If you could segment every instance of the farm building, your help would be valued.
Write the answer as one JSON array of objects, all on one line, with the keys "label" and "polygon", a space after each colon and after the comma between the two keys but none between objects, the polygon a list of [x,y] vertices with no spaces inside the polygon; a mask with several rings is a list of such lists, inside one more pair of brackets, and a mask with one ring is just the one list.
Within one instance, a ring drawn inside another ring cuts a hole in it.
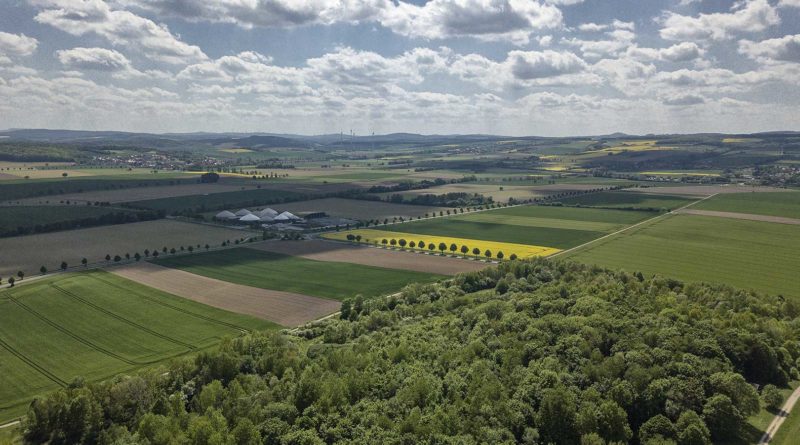
[{"label": "farm building", "polygon": [[270,208],[266,208],[262,210],[258,212],[257,211],[258,216],[262,217],[266,216],[273,217],[277,216],[280,213],[275,210]]},{"label": "farm building", "polygon": [[238,221],[250,223],[253,222],[257,222],[261,221],[261,218],[251,213],[245,215],[238,219],[240,220]]},{"label": "farm building", "polygon": [[225,210],[225,211],[220,212],[215,215],[215,218],[219,220],[225,220],[238,219],[237,215],[229,211]]},{"label": "farm building", "polygon": [[236,216],[242,217],[244,216],[253,213],[246,209],[241,209],[236,212],[235,213]]}]

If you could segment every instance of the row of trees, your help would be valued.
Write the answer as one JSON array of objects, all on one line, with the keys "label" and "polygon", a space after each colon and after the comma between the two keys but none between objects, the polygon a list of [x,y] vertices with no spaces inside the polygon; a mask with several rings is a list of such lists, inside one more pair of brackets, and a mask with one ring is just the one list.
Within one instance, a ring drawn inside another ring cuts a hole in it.
[{"label": "row of trees", "polygon": [[[411,249],[423,250],[427,249],[432,252],[438,249],[442,254],[449,250],[452,254],[456,254],[459,250],[465,257],[471,252],[473,256],[477,258],[481,256],[481,249],[477,247],[471,249],[465,245],[458,246],[456,243],[452,243],[448,246],[445,242],[436,243],[432,242],[427,243],[421,240],[417,242],[413,241],[408,241],[402,238],[398,240],[393,238],[390,239],[384,238],[380,242],[381,245],[394,247],[398,246],[403,249],[407,247]],[[488,259],[494,257],[500,260],[505,259],[505,254],[500,250],[494,255],[490,249],[485,249],[482,254]],[[347,234],[346,239],[353,242],[361,242],[363,238],[358,234]],[[517,260],[517,255],[512,253],[509,258],[511,260]],[[370,243],[369,238],[364,241]],[[378,241],[372,241],[377,245]]]}]

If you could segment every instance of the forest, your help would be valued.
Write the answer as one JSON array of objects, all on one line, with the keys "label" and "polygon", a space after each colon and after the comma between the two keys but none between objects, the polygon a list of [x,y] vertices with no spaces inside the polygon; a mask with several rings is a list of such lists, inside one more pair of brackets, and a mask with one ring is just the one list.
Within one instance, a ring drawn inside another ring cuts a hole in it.
[{"label": "forest", "polygon": [[737,441],[748,435],[746,418],[759,411],[763,400],[774,405],[774,389],[798,378],[798,305],[779,296],[766,296],[721,285],[694,284],[552,260],[537,259],[510,262],[434,284],[412,284],[390,299],[345,299],[340,318],[300,330],[250,334],[224,341],[218,350],[174,362],[166,369],[152,370],[95,384],[76,380],[67,389],[32,402],[23,428],[27,443],[172,444],[572,444],[591,445],[624,443],[693,445]]}]

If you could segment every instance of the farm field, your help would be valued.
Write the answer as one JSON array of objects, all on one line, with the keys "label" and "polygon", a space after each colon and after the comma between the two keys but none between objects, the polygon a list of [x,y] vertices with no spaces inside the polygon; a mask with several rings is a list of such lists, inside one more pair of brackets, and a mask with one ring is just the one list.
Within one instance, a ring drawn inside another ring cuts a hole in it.
[{"label": "farm field", "polygon": [[[106,255],[121,255],[149,250],[194,245],[204,245],[219,246],[223,241],[239,239],[251,233],[245,231],[167,220],[156,220],[143,222],[31,235],[0,239],[0,276],[4,279],[20,270],[31,276],[39,273],[42,264],[50,270],[57,270],[63,260],[70,266],[79,266],[82,258],[86,258],[90,264],[104,261]],[[11,251],[14,255],[6,255]]]},{"label": "farm field", "polygon": [[601,185],[591,184],[547,184],[527,186],[479,183],[459,183],[394,193],[394,192],[377,194],[385,198],[395,194],[399,194],[410,200],[415,196],[430,194],[462,193],[479,194],[490,197],[497,202],[507,202],[512,198],[516,200],[527,200],[565,193],[603,188]]},{"label": "farm field", "polygon": [[29,229],[39,225],[45,225],[85,218],[93,218],[116,213],[134,214],[138,212],[133,210],[103,207],[85,206],[0,206],[0,235],[17,230],[19,228]]},{"label": "farm field", "polygon": [[364,220],[376,219],[381,220],[388,218],[399,217],[407,218],[422,216],[428,213],[448,210],[444,207],[438,207],[415,205],[399,204],[376,201],[336,198],[319,199],[281,204],[281,210],[287,210],[293,213],[312,211],[323,211],[334,217],[349,218]]},{"label": "farm field", "polygon": [[487,266],[486,263],[471,261],[455,258],[425,255],[415,253],[373,248],[346,243],[333,242],[320,240],[310,240],[306,241],[279,241],[248,244],[247,248],[306,258],[314,260],[350,263],[381,267],[392,269],[399,269],[446,275],[454,275],[461,272],[480,270]]},{"label": "farm field", "polygon": [[561,199],[559,201],[566,205],[577,205],[589,207],[617,208],[659,210],[662,209],[672,210],[687,205],[697,199],[682,196],[668,195],[657,195],[641,193],[634,191],[608,191]]},{"label": "farm field", "polygon": [[[456,244],[459,250],[462,246],[467,246],[470,256],[472,256],[472,249],[477,248],[481,251],[480,258],[484,258],[484,251],[489,250],[493,257],[499,252],[503,252],[506,258],[515,253],[520,258],[527,258],[537,256],[548,256],[561,250],[559,249],[542,246],[518,244],[506,242],[499,242],[480,239],[452,237],[452,236],[422,234],[414,233],[406,233],[398,231],[369,229],[358,229],[345,232],[336,232],[326,233],[323,237],[329,239],[343,241],[347,240],[347,234],[363,236],[361,242],[366,244],[381,245],[383,239],[389,240],[394,239],[398,240],[405,239],[409,242],[414,241],[415,243],[424,242],[426,246],[433,244],[437,246],[441,243],[445,243],[448,247],[447,254],[451,244]],[[389,226],[393,229],[405,224],[396,224]],[[427,246],[423,250],[430,251]],[[439,251],[437,247],[434,252]],[[457,255],[461,255],[460,250]]]},{"label": "farm field", "polygon": [[653,216],[651,212],[576,208],[552,206],[519,206],[445,218],[438,218],[393,225],[390,230],[397,232],[472,239],[565,249],[579,245],[623,227],[643,220]]},{"label": "farm field", "polygon": [[341,306],[337,301],[295,293],[246,286],[199,275],[178,269],[166,267],[147,262],[127,264],[109,270],[114,274],[161,291],[214,307],[267,320],[288,327],[294,327],[325,316],[337,311]]},{"label": "farm field", "polygon": [[63,201],[80,202],[101,202],[118,203],[195,195],[199,195],[257,189],[255,185],[243,184],[227,184],[218,183],[214,184],[186,184],[145,187],[140,187],[112,190],[99,190],[80,193],[72,193],[32,198],[21,200],[22,204],[36,204],[48,202],[54,203]]},{"label": "farm field", "polygon": [[199,275],[248,286],[339,300],[360,294],[370,297],[389,294],[398,291],[407,284],[414,282],[430,282],[443,278],[442,275],[335,262],[325,262],[251,249],[240,248],[194,255],[159,259],[155,264],[179,269]]},{"label": "farm field", "polygon": [[747,289],[752,289],[773,294],[782,294],[800,300],[800,257],[796,253],[800,247],[800,227],[789,225],[690,215],[671,215],[663,219],[643,225],[567,254],[568,258],[591,264],[671,277],[688,281],[702,281],[723,283]]},{"label": "farm field", "polygon": [[786,191],[783,189],[768,187],[729,185],[688,185],[675,184],[671,185],[662,185],[650,187],[643,187],[636,190],[638,193],[676,195],[686,196],[695,197],[693,196],[702,197],[717,194],[749,193],[754,192],[777,192]]},{"label": "farm field", "polygon": [[[4,170],[1,172],[11,176],[5,179],[13,180],[18,179],[28,179],[32,180],[47,179],[77,178],[100,177],[113,177],[121,179],[128,177],[151,176],[155,175],[151,169],[143,168],[134,168],[130,170],[123,168],[80,168],[65,166],[64,168],[38,167],[33,169],[9,170]],[[173,174],[173,176],[179,176],[190,177],[188,173],[167,172]]]},{"label": "farm field", "polygon": [[265,189],[244,190],[207,194],[171,197],[156,199],[133,201],[127,204],[133,207],[161,210],[171,213],[186,211],[202,212],[208,210],[214,210],[239,207],[265,205],[279,203],[289,200],[297,200],[303,198],[302,194],[286,190]]},{"label": "farm field", "polygon": [[146,177],[121,179],[105,178],[73,178],[45,179],[33,181],[28,180],[10,181],[0,181],[0,199],[7,201],[17,201],[28,198],[39,198],[52,195],[60,195],[50,197],[54,200],[60,200],[59,196],[72,193],[82,193],[92,191],[102,191],[143,187],[153,187],[184,184],[196,184],[196,178],[174,178],[170,174],[158,173]]},{"label": "farm field", "polygon": [[727,195],[718,195],[699,203],[694,208],[698,210],[705,210],[731,212],[783,217],[800,219],[800,191],[786,192],[750,193]]},{"label": "farm field", "polygon": [[199,351],[217,344],[221,338],[238,335],[246,330],[275,328],[269,322],[212,308],[170,295],[101,271],[93,271],[50,278],[0,291],[0,371],[5,381],[0,387],[0,422],[22,414],[27,403],[33,396],[64,386],[79,376],[91,381],[163,362],[171,357]]}]

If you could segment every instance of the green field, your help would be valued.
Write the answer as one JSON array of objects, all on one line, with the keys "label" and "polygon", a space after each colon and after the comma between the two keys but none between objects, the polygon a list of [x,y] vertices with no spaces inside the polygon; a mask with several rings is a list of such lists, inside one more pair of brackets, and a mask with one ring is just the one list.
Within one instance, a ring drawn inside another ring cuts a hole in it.
[{"label": "green field", "polygon": [[195,195],[164,198],[140,201],[133,201],[126,204],[132,207],[166,211],[170,213],[182,211],[190,211],[201,212],[205,211],[231,208],[274,204],[283,202],[303,199],[312,197],[291,191],[263,189],[256,189],[200,195]]},{"label": "green field", "polygon": [[722,211],[784,217],[800,219],[800,192],[758,192],[754,193],[743,193],[719,194],[698,204],[692,208],[700,210]]},{"label": "green field", "polygon": [[559,201],[566,205],[576,205],[588,207],[616,208],[625,209],[641,209],[657,211],[664,210],[672,210],[686,205],[696,200],[690,198],[678,196],[645,194],[633,192],[613,191],[594,193],[581,196],[561,199]]},{"label": "green field", "polygon": [[800,277],[797,272],[800,268],[800,227],[781,224],[689,215],[671,215],[663,219],[643,225],[593,244],[570,254],[570,258],[586,263],[677,278],[688,281],[703,281],[724,283],[743,288],[800,298]]},{"label": "green field", "polygon": [[277,327],[269,322],[217,309],[167,294],[102,271],[92,271],[43,280],[0,291],[0,375],[4,376],[0,389],[0,422],[24,413],[24,405],[34,396],[64,386],[79,376],[88,380],[104,379],[119,373],[157,364],[175,356],[195,352],[216,345],[222,337],[239,335],[244,330],[267,329]]},{"label": "green field", "polygon": [[61,205],[57,206],[14,206],[0,207],[0,236],[10,232],[18,232],[21,227],[23,232],[41,226],[83,219],[100,217],[117,213],[132,214],[138,213],[133,210],[103,207],[85,206],[72,206]]},{"label": "green field", "polygon": [[446,218],[439,218],[392,225],[391,231],[422,234],[552,247],[564,249],[576,246],[652,216],[652,213],[644,212],[547,206],[520,206]]},{"label": "green field", "polygon": [[390,294],[398,291],[407,284],[414,282],[431,282],[445,277],[440,275],[335,262],[325,262],[245,248],[241,248],[194,255],[159,259],[156,263],[161,265],[180,269],[200,275],[244,285],[339,300],[361,294],[367,297]]},{"label": "green field", "polygon": [[121,179],[112,177],[106,178],[91,177],[89,180],[85,177],[29,180],[8,180],[0,181],[0,200],[13,200],[43,196],[103,190],[112,190],[151,186],[160,186],[180,184],[192,184],[197,183],[197,175],[187,178],[185,174],[171,173],[159,173],[146,176],[128,177]]}]

